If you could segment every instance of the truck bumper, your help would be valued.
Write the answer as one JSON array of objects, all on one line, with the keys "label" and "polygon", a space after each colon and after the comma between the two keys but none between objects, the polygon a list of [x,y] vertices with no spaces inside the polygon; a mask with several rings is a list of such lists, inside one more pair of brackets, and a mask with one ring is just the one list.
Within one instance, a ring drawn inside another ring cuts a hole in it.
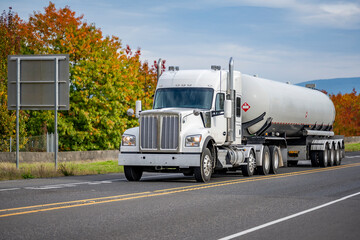
[{"label": "truck bumper", "polygon": [[200,153],[188,154],[165,154],[135,153],[120,153],[118,159],[119,165],[134,166],[152,166],[175,167],[186,168],[193,167],[200,167]]}]

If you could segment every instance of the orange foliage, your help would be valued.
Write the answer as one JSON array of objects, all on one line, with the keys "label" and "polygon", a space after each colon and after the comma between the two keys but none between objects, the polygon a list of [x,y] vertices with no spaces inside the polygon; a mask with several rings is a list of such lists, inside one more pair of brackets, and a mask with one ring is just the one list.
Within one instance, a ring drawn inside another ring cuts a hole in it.
[{"label": "orange foliage", "polygon": [[336,114],[334,126],[334,130],[335,134],[349,136],[360,136],[360,95],[353,88],[353,92],[349,94],[344,94],[330,95],[330,97],[333,102],[335,106]]}]

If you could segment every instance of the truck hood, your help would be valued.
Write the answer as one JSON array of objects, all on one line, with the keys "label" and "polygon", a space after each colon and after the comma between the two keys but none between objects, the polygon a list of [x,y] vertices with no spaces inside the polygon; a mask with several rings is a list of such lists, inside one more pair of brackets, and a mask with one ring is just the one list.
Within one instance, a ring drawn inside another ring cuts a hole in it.
[{"label": "truck hood", "polygon": [[194,109],[186,108],[164,108],[160,109],[155,109],[143,111],[142,110],[141,115],[152,114],[166,113],[175,114],[181,114],[183,116],[185,115],[192,114]]}]

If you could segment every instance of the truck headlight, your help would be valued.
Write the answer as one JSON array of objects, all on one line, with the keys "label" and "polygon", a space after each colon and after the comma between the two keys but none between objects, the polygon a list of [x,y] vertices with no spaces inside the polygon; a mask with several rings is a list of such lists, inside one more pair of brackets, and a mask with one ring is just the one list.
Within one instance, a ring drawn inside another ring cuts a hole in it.
[{"label": "truck headlight", "polygon": [[185,146],[188,147],[198,147],[200,146],[201,138],[202,140],[202,135],[198,134],[200,135],[195,135],[187,136],[185,140]]},{"label": "truck headlight", "polygon": [[122,137],[122,146],[135,146],[136,144],[136,137],[133,135],[125,135],[125,133]]}]

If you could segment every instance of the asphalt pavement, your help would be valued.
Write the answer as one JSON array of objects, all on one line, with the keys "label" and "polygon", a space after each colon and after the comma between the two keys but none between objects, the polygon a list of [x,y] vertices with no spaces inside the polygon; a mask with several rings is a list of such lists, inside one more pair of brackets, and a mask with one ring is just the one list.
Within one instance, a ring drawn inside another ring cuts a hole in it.
[{"label": "asphalt pavement", "polygon": [[279,169],[279,173],[275,175],[244,177],[238,172],[213,176],[211,182],[204,184],[198,183],[191,177],[185,177],[181,174],[153,173],[145,173],[141,182],[127,182],[123,174],[113,174],[56,178],[7,181],[0,182],[0,239],[270,239],[360,239],[360,152],[346,153],[341,166],[322,168],[312,168],[307,160],[295,167]]}]

